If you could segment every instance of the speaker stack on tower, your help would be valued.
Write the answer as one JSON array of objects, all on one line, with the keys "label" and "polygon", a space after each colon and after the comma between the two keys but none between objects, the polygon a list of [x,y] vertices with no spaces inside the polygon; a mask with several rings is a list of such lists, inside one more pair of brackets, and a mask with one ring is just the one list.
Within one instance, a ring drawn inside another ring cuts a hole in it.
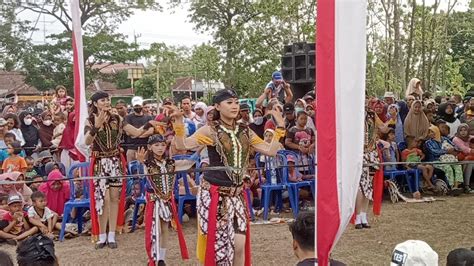
[{"label": "speaker stack on tower", "polygon": [[315,43],[309,43],[304,42],[300,43],[295,43],[284,47],[283,54],[281,58],[281,64],[282,68],[281,70],[284,80],[291,84],[293,89],[294,99],[300,98],[310,90],[314,90],[315,75],[316,71],[315,48]]}]

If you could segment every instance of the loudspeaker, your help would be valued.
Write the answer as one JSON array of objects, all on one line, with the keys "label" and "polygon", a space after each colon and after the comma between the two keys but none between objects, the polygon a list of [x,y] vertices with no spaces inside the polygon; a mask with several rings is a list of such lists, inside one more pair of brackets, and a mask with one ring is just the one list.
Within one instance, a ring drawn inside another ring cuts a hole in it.
[{"label": "loudspeaker", "polygon": [[283,54],[281,58],[281,69],[283,77],[287,82],[292,83],[311,83],[315,82],[315,73],[316,69],[315,62],[315,43],[307,43],[304,42],[300,43],[295,43],[290,45],[286,45],[283,50]]}]

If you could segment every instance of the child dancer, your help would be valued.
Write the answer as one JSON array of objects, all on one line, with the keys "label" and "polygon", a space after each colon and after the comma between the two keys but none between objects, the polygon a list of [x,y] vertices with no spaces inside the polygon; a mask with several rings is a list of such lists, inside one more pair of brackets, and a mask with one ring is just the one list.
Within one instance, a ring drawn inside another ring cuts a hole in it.
[{"label": "child dancer", "polygon": [[153,135],[148,142],[148,151],[146,152],[143,148],[139,148],[136,155],[138,161],[145,165],[145,173],[149,174],[146,179],[147,200],[145,218],[145,245],[148,257],[148,265],[164,265],[167,243],[168,233],[168,229],[170,222],[177,227],[179,242],[183,259],[189,259],[185,241],[178,219],[173,193],[175,181],[173,172],[188,168],[192,165],[191,161],[175,161],[166,157],[165,154],[168,148],[165,138],[161,135]]}]

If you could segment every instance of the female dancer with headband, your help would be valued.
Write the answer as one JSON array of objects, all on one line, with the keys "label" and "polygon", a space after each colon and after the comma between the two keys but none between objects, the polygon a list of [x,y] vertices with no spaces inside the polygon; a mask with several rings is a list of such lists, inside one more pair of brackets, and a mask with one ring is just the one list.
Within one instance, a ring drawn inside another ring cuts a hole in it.
[{"label": "female dancer with headband", "polygon": [[147,202],[145,216],[145,248],[147,252],[149,266],[161,265],[165,265],[165,258],[168,239],[168,228],[170,223],[175,224],[177,230],[181,253],[183,259],[188,259],[188,253],[183,233],[178,220],[178,216],[173,194],[175,181],[175,173],[191,167],[195,161],[179,160],[176,161],[172,159],[166,158],[166,152],[169,147],[164,136],[157,134],[149,138],[146,152],[144,148],[139,148],[137,152],[137,160],[145,166],[145,173],[150,175],[146,177]]},{"label": "female dancer with headband", "polygon": [[176,133],[175,140],[178,149],[192,150],[206,146],[209,154],[209,167],[223,166],[232,168],[224,170],[205,172],[201,185],[197,203],[198,221],[198,259],[206,265],[251,265],[249,221],[248,214],[248,204],[243,189],[243,181],[248,163],[249,153],[251,148],[260,153],[271,156],[275,156],[280,146],[279,139],[285,135],[284,124],[281,112],[275,108],[269,112],[275,119],[277,126],[274,137],[271,143],[266,143],[244,124],[237,123],[237,117],[239,113],[239,102],[237,94],[233,90],[225,89],[217,92],[213,98],[216,112],[216,116],[211,124],[203,126],[192,136],[185,138],[185,131],[181,113],[176,109],[170,106],[174,119],[173,127]]},{"label": "female dancer with headband", "polygon": [[[126,182],[122,182],[122,178],[115,178],[118,176],[123,176],[126,172],[125,170],[126,162],[119,147],[124,126],[122,118],[118,115],[110,113],[111,107],[111,102],[108,94],[102,91],[98,91],[91,96],[92,103],[90,116],[86,124],[86,145],[91,145],[92,156],[91,157],[91,175],[101,177],[111,177],[91,180],[91,203],[92,237],[93,241],[97,241],[95,247],[97,249],[102,249],[107,245],[112,249],[118,248],[115,238],[116,231],[121,232],[124,222],[124,210],[125,204]],[[134,134],[139,136],[148,132],[143,128],[137,129],[130,125],[126,125]],[[152,132],[153,128],[147,129]],[[108,225],[108,236],[107,233],[107,223]]]}]

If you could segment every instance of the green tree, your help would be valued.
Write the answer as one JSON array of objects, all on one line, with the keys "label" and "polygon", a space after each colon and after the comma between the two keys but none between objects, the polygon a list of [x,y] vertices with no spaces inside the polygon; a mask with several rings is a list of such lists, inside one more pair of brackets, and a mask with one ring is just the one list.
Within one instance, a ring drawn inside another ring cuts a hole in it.
[{"label": "green tree", "polygon": [[[98,63],[123,63],[137,60],[144,55],[144,51],[139,49],[137,43],[128,43],[124,35],[115,32],[118,25],[129,17],[137,10],[161,10],[161,6],[154,0],[136,1],[110,1],[80,0],[81,22],[83,29],[84,59],[86,84],[90,84],[94,80],[101,77],[99,69],[92,69],[91,66]],[[50,89],[59,84],[63,84],[72,90],[72,70],[71,19],[69,1],[64,0],[52,1],[53,2],[24,1],[18,5],[12,1],[4,3],[2,7],[8,7],[16,11],[29,10],[39,14],[43,14],[53,17],[64,27],[64,31],[60,34],[48,36],[48,40],[46,44],[32,46],[28,53],[22,54],[17,67],[24,69],[27,82],[42,90]]]},{"label": "green tree", "polygon": [[281,52],[284,45],[297,41],[314,41],[314,33],[313,35],[315,11],[314,1],[308,0],[280,1],[265,0],[259,1],[245,1],[193,0],[190,5],[190,21],[196,24],[196,30],[211,33],[214,38],[213,45],[219,48],[222,58],[223,80],[226,86],[234,88],[243,95],[256,96],[262,93],[264,87],[270,76],[271,72],[279,68]]},{"label": "green tree", "polygon": [[28,21],[18,21],[16,17],[14,6],[0,5],[0,68],[9,71],[16,69],[22,56],[31,44],[29,40],[26,36],[27,33],[33,30]]}]

